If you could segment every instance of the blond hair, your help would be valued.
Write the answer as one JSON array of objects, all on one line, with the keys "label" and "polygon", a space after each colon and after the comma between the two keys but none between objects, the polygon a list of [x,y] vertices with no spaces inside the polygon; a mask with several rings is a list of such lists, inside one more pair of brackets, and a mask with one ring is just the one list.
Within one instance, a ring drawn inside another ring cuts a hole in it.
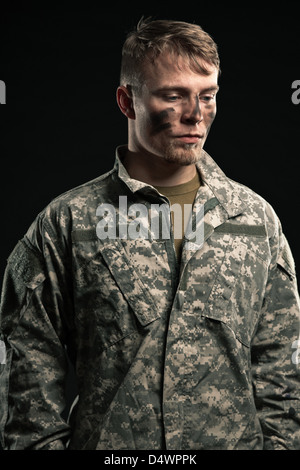
[{"label": "blond hair", "polygon": [[220,63],[217,46],[211,36],[207,33],[198,25],[181,21],[163,20],[153,20],[149,19],[145,20],[142,18],[139,22],[135,30],[129,33],[123,47],[122,51],[121,74],[120,79],[121,85],[128,86],[140,86],[143,80],[143,66],[146,61],[154,61],[161,53],[166,51],[175,57],[182,56],[187,59],[191,69],[198,73],[206,75],[210,73],[207,64],[216,67],[220,72]]}]

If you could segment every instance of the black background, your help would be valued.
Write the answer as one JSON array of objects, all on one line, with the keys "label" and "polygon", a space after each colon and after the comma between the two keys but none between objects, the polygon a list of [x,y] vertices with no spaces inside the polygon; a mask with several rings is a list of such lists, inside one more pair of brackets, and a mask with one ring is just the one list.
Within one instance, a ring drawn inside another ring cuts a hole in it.
[{"label": "black background", "polygon": [[39,212],[56,196],[111,169],[114,162],[115,147],[127,142],[127,122],[115,103],[115,92],[118,85],[121,50],[126,35],[136,24],[142,15],[168,19],[175,19],[198,23],[213,36],[219,47],[221,63],[220,91],[218,95],[218,114],[205,147],[229,177],[249,186],[270,202],[279,216],[293,252],[296,264],[300,264],[300,250],[298,240],[299,198],[299,135],[300,107],[292,103],[292,82],[300,79],[300,17],[297,2],[276,2],[272,7],[264,4],[200,2],[136,4],[85,3],[67,6],[60,3],[38,6],[29,3],[0,5],[0,79],[6,82],[7,104],[0,108],[1,203],[0,276],[1,281],[8,255]]},{"label": "black background", "polygon": [[29,2],[1,6],[0,26],[1,38],[0,63],[0,79],[6,82],[7,104],[1,107],[0,147],[1,155],[1,215],[0,272],[2,277],[8,255],[39,212],[52,199],[63,192],[96,177],[112,167],[116,146],[127,142],[127,121],[116,105],[115,92],[118,85],[121,49],[126,33],[134,27],[142,15],[158,18],[177,19],[198,23],[213,36],[218,45],[221,61],[220,91],[218,95],[218,113],[205,147],[229,177],[249,186],[270,202],[279,216],[297,262],[300,257],[298,242],[298,207],[299,195],[298,176],[300,107],[292,103],[292,82],[300,78],[300,39],[299,35],[300,15],[296,2],[277,3],[272,6],[244,3],[208,3],[199,1],[189,5],[166,3],[159,5],[120,4],[95,6],[86,2],[68,7],[62,3],[34,6]]}]

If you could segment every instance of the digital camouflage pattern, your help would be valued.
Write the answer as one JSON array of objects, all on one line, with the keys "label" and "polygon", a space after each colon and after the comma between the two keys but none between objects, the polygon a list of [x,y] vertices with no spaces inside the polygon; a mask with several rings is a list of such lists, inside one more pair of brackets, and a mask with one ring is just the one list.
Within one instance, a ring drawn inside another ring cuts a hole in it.
[{"label": "digital camouflage pattern", "polygon": [[[2,442],[5,449],[62,449],[67,445],[72,449],[229,449],[300,449],[299,404],[299,376],[296,361],[292,361],[292,345],[299,335],[299,302],[293,258],[277,217],[270,205],[248,188],[228,179],[204,150],[199,165],[203,183],[197,194],[197,202],[205,207],[204,245],[195,251],[183,249],[181,264],[177,262],[172,239],[159,240],[143,239],[99,239],[96,234],[96,208],[102,203],[119,204],[119,195],[128,196],[128,203],[159,204],[167,202],[152,186],[130,179],[118,156],[112,171],[57,198],[41,213],[10,256],[4,280],[1,311],[1,339],[6,343],[6,364],[1,365],[1,411],[0,422]],[[68,424],[60,417],[65,405],[66,352],[74,364],[78,383],[78,397]]]}]

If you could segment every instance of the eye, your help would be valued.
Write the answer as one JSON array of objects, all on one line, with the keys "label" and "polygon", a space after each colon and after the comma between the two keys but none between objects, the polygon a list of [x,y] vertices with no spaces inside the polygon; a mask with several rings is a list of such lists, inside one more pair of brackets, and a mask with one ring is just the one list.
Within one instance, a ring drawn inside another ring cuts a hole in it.
[{"label": "eye", "polygon": [[170,102],[174,102],[179,101],[181,97],[178,95],[165,95],[165,97],[164,97],[166,101]]},{"label": "eye", "polygon": [[215,97],[214,93],[213,95],[204,95],[200,97],[201,101],[206,102],[204,103],[208,103],[212,101],[212,99],[213,101]]}]

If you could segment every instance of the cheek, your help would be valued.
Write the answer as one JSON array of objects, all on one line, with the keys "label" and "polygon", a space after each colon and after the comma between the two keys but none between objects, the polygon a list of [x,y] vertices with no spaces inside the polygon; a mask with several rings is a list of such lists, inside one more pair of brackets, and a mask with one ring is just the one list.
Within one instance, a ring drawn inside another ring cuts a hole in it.
[{"label": "cheek", "polygon": [[172,121],[174,121],[175,117],[175,112],[174,108],[166,108],[166,109],[159,111],[154,111],[149,114],[150,127],[151,131],[151,135],[156,135],[172,127]]},{"label": "cheek", "polygon": [[209,127],[212,125],[212,124],[216,116],[216,106],[210,106],[210,107],[206,109],[205,116],[205,122],[208,128]]},{"label": "cheek", "polygon": [[208,116],[209,119],[211,123],[213,122],[216,116],[216,110],[211,112],[210,112]]}]

